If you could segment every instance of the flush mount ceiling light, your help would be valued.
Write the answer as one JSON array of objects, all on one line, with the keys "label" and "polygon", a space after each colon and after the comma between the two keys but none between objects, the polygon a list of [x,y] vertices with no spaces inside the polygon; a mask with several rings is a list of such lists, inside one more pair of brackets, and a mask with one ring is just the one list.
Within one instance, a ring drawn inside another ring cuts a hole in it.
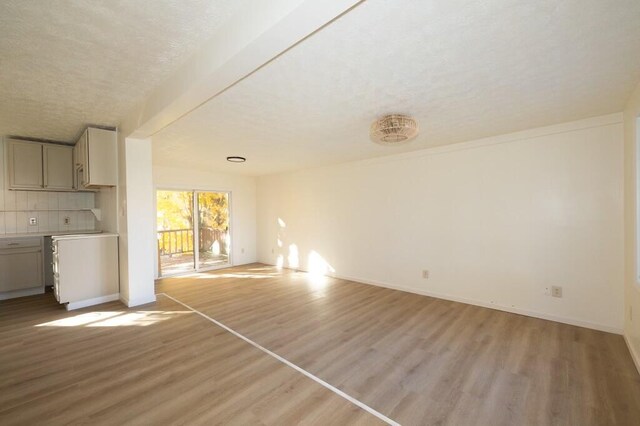
[{"label": "flush mount ceiling light", "polygon": [[246,159],[245,157],[237,156],[230,156],[226,158],[228,160],[226,161],[237,163],[242,163],[246,161]]},{"label": "flush mount ceiling light", "polygon": [[399,114],[391,114],[380,118],[372,123],[370,130],[370,136],[373,142],[385,145],[394,145],[411,140],[417,136],[419,130],[417,121],[411,117]]}]

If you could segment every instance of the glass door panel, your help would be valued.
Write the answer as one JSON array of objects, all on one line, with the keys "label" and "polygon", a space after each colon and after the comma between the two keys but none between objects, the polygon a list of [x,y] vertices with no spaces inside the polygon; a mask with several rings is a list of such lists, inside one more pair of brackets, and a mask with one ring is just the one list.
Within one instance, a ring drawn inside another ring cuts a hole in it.
[{"label": "glass door panel", "polygon": [[194,208],[194,193],[190,191],[172,191],[158,190],[157,195],[157,228],[159,277],[194,271],[196,267],[195,257],[194,224],[193,216]]},{"label": "glass door panel", "polygon": [[198,230],[198,242],[197,269],[209,269],[229,265],[230,261],[229,257],[230,249],[229,216],[229,194],[225,192],[197,192],[197,201],[198,221],[197,226]]}]

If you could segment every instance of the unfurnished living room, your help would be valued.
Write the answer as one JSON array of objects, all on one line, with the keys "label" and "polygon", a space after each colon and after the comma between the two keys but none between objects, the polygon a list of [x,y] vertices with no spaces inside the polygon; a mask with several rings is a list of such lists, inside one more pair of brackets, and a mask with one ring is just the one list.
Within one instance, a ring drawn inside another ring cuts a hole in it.
[{"label": "unfurnished living room", "polygon": [[640,425],[640,0],[0,0],[0,425],[579,425]]}]

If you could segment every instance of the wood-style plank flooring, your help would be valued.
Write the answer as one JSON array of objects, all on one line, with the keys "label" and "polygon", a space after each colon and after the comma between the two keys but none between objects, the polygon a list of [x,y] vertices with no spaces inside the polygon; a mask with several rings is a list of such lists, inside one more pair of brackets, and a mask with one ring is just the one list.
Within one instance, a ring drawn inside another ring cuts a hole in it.
[{"label": "wood-style plank flooring", "polygon": [[111,425],[220,424],[252,425],[313,424],[382,424],[377,418],[305,376],[166,297],[160,296],[157,302],[140,309],[127,309],[117,302],[71,312],[56,303],[52,293],[0,302],[0,425],[55,425],[70,424]]},{"label": "wood-style plank flooring", "polygon": [[308,371],[403,425],[640,425],[640,378],[621,336],[499,311],[330,278],[314,278],[304,273],[277,270],[263,265],[251,265],[221,271],[158,281],[157,289],[212,317]]}]

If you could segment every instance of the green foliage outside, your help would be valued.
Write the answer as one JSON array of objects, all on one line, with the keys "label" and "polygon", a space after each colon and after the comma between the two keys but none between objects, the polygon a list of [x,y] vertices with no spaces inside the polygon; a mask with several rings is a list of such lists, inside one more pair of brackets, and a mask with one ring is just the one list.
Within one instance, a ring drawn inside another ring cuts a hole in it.
[{"label": "green foliage outside", "polygon": [[[165,230],[192,229],[193,217],[193,192],[179,191],[157,191],[157,222],[159,231]],[[228,194],[224,193],[201,192],[203,193],[198,193],[199,221],[200,228],[209,228],[221,231],[227,231],[229,224],[228,209]]]},{"label": "green foliage outside", "polygon": [[[157,191],[157,231],[190,230],[182,233],[158,233],[160,253],[188,252],[193,251],[193,222],[194,218],[193,203],[194,192],[184,191]],[[226,253],[225,237],[229,226],[229,216],[228,193],[221,193],[203,192],[198,194],[198,213],[197,217],[200,231],[200,250],[210,250],[216,239],[222,252]]]},{"label": "green foliage outside", "polygon": [[209,228],[225,232],[228,230],[229,224],[228,193],[219,193],[203,192],[198,194],[199,219],[200,229]]}]

